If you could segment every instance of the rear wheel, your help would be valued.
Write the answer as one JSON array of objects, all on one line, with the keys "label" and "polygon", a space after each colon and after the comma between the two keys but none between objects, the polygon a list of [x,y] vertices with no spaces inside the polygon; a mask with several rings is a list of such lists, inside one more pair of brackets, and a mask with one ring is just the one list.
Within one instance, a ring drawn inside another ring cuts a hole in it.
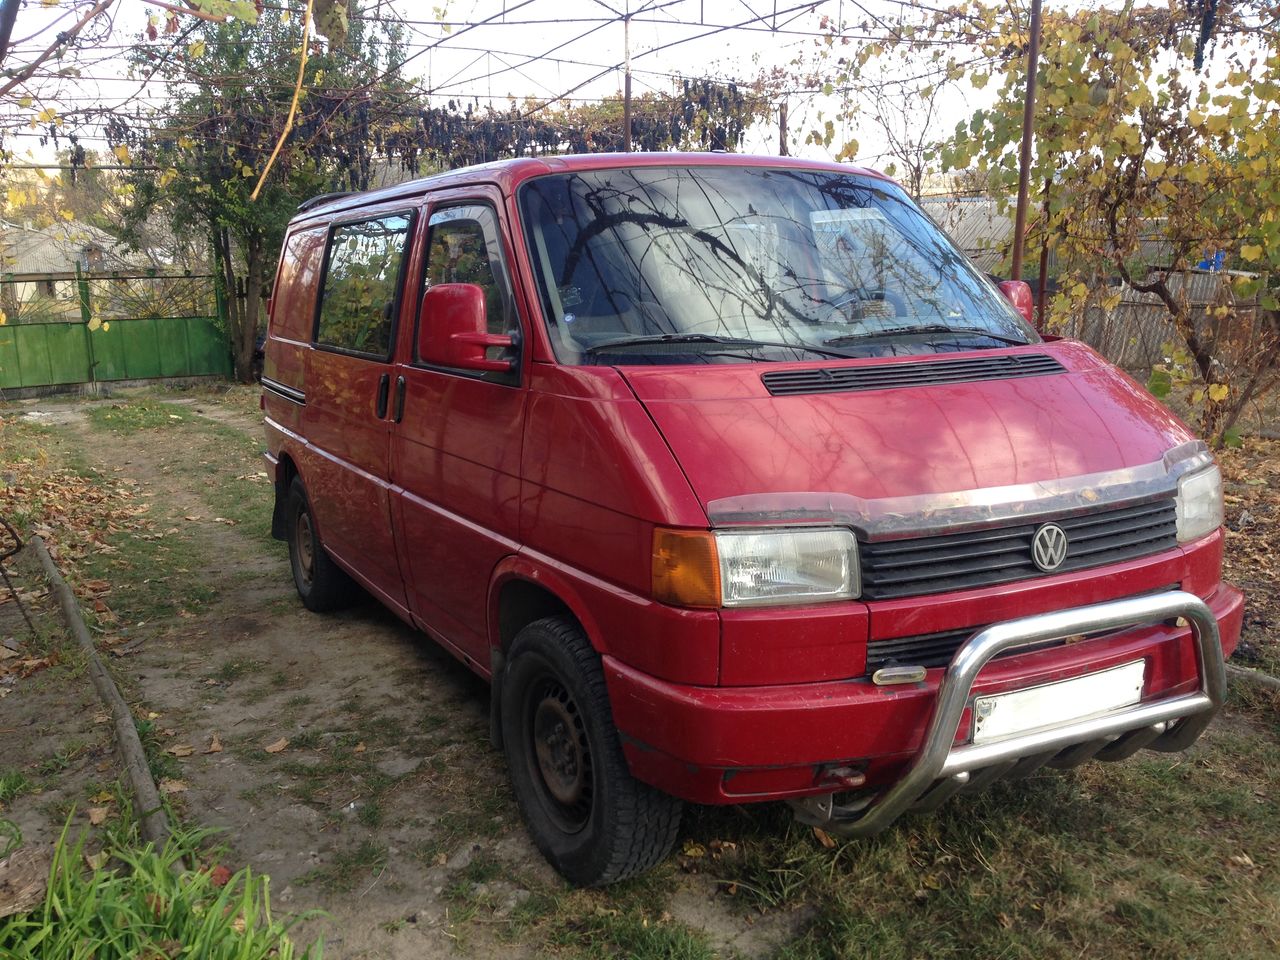
[{"label": "rear wheel", "polygon": [[286,528],[291,568],[297,592],[307,608],[316,612],[335,610],[350,604],[357,594],[357,587],[348,575],[332,560],[320,540],[305,489],[300,478],[295,477],[290,488],[286,512]]},{"label": "rear wheel", "polygon": [[570,882],[582,886],[603,886],[651,869],[667,855],[678,834],[682,802],[634,779],[627,768],[611,713],[599,659],[577,623],[568,617],[550,617],[527,625],[514,639],[501,687],[503,741],[517,799],[533,839],[544,855]]}]

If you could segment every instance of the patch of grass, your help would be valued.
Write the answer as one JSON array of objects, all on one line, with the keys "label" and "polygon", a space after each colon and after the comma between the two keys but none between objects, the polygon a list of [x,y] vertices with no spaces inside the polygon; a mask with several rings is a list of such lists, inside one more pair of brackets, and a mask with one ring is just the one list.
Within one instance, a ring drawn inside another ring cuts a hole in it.
[{"label": "patch of grass", "polygon": [[219,889],[207,872],[183,872],[173,869],[180,858],[199,861],[205,833],[179,831],[160,853],[150,845],[139,846],[126,829],[110,832],[98,866],[86,870],[86,836],[72,842],[67,825],[56,847],[50,883],[44,902],[32,911],[0,919],[0,955],[15,960],[55,960],[91,956],[98,960],[129,960],[175,956],[174,950],[205,960],[293,960],[320,956],[320,946],[297,948],[287,935],[293,923],[273,919],[269,901],[267,879],[243,869]]},{"label": "patch of grass", "polygon": [[958,798],[933,815],[908,817],[880,836],[826,847],[782,808],[694,809],[685,834],[706,850],[716,840],[732,841],[733,850],[699,859],[676,855],[683,866],[715,876],[742,910],[785,910],[806,905],[816,911],[809,927],[780,953],[783,960],[839,960],[860,956],[955,958],[994,956],[1050,958],[1158,956],[1164,958],[1274,955],[1280,945],[1280,839],[1275,830],[1280,744],[1264,733],[1218,730],[1191,755],[1141,754],[1120,764],[1098,764],[997,786],[985,794]]},{"label": "patch of grass", "polygon": [[176,759],[167,753],[159,738],[159,729],[153,721],[135,718],[135,724],[153,778],[158,782],[164,779],[181,779],[181,769]]},{"label": "patch of grass", "polygon": [[[680,923],[667,918],[652,918],[634,910],[619,912],[607,910],[574,918],[565,917],[548,935],[549,942],[576,957],[591,958],[607,956],[626,957],[632,960],[714,960],[718,955],[702,936]],[[857,956],[874,956],[874,954],[857,954]]]},{"label": "patch of grass", "polygon": [[158,429],[176,424],[191,422],[193,415],[182,406],[163,402],[152,398],[139,397],[90,407],[88,413],[90,422],[119,434],[129,434],[142,430]]},{"label": "patch of grass", "polygon": [[226,684],[230,684],[256,672],[266,665],[265,661],[242,657],[235,657],[225,661],[213,672],[207,675],[207,679],[211,679]]},{"label": "patch of grass", "polygon": [[85,753],[88,747],[83,741],[73,740],[60,747],[55,753],[40,764],[39,770],[42,775],[49,775],[59,773],[68,768]]},{"label": "patch of grass", "polygon": [[0,773],[0,809],[4,808],[20,796],[33,790],[36,786],[30,779],[20,772],[11,770]]},{"label": "patch of grass", "polygon": [[330,862],[314,869],[298,878],[297,882],[302,885],[316,885],[330,893],[344,893],[352,891],[363,881],[370,879],[386,865],[387,848],[365,839],[357,848],[336,854]]}]

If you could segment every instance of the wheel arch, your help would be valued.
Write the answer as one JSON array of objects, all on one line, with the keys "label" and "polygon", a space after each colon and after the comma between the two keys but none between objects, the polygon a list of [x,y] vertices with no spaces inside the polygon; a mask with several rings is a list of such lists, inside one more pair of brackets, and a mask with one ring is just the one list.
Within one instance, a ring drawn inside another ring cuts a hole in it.
[{"label": "wheel arch", "polygon": [[502,749],[500,705],[502,684],[510,645],[521,630],[529,624],[549,616],[569,616],[578,624],[597,653],[604,653],[606,648],[598,626],[579,592],[568,578],[553,567],[539,563],[525,555],[512,555],[498,564],[491,579],[488,606],[488,637],[490,649],[491,685],[490,736],[495,748]]}]

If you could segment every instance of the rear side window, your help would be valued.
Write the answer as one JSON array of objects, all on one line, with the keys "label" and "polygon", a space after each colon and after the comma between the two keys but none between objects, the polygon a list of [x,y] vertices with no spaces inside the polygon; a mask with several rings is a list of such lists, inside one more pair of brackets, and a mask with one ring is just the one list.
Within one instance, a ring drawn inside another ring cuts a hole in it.
[{"label": "rear side window", "polygon": [[395,316],[398,304],[405,250],[410,231],[410,217],[406,213],[335,226],[330,237],[328,260],[315,340],[317,344],[355,353],[383,358],[390,356]]},{"label": "rear side window", "polygon": [[273,333],[276,337],[305,342],[309,341],[314,321],[318,279],[322,268],[327,231],[321,228],[299,231],[290,235],[286,242],[273,294],[271,320]]}]

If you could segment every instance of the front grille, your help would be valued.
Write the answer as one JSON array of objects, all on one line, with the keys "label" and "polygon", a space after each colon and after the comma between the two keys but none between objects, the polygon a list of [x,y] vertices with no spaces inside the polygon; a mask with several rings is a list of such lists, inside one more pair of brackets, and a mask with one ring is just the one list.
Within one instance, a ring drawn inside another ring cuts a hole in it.
[{"label": "front grille", "polygon": [[[871,675],[879,668],[892,664],[919,666],[930,668],[947,666],[963,643],[990,624],[940,632],[888,639],[868,642],[866,674]],[[1062,639],[1015,648],[998,654],[997,658],[1021,654],[1063,644]],[[1159,593],[1179,589],[1176,582],[1150,592]],[[1106,635],[1113,631],[1101,631],[1085,635],[1082,639],[1090,639]]]},{"label": "front grille", "polygon": [[1039,376],[1066,372],[1060,363],[1051,356],[1039,354],[1016,354],[951,360],[942,360],[767,372],[762,375],[762,381],[772,395],[781,396],[874,390]]},{"label": "front grille", "polygon": [[1089,514],[1054,520],[1068,535],[1066,560],[1050,574],[1043,573],[1032,561],[1031,541],[1041,521],[939,536],[859,544],[863,599],[874,600],[938,593],[1019,581],[1124,561],[1153,554],[1176,546],[1176,519],[1174,499],[1167,499],[1101,510]]}]

